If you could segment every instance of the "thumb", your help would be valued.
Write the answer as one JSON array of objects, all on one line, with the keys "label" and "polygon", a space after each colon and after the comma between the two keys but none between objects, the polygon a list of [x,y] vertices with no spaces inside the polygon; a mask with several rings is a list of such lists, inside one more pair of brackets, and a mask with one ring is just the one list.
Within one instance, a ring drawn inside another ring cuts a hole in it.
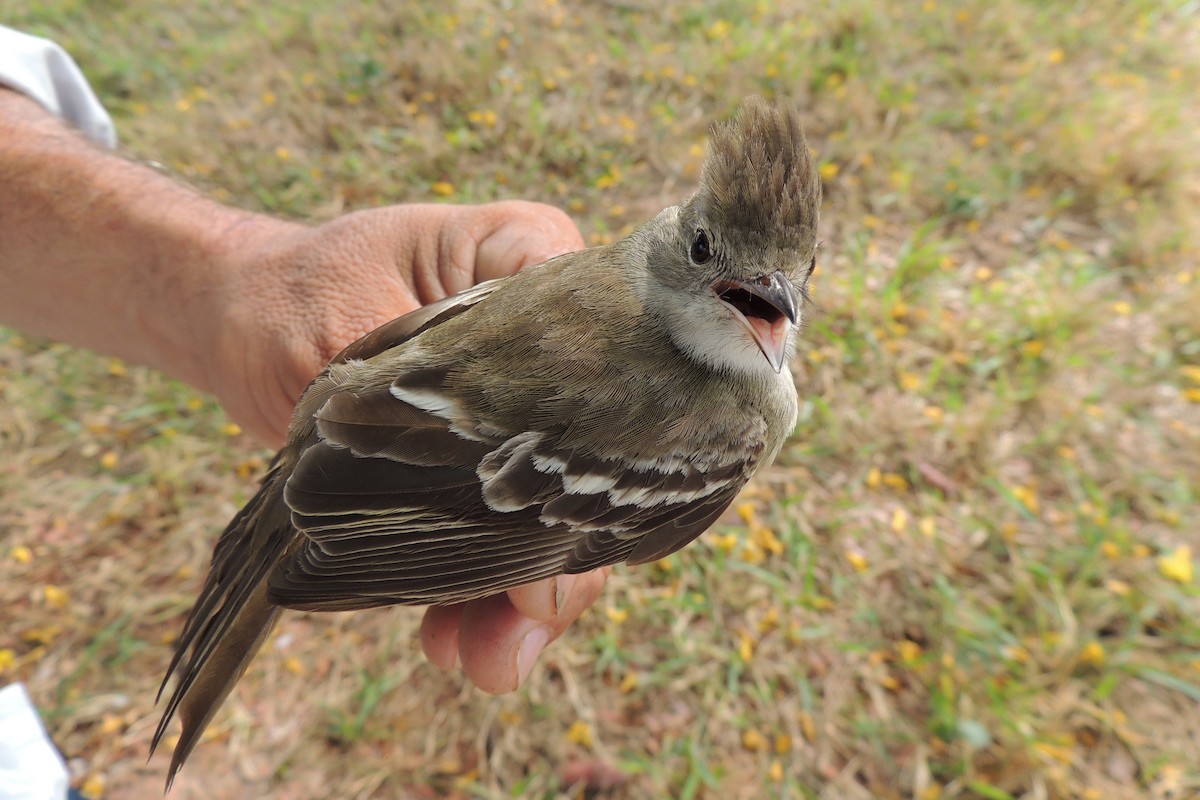
[{"label": "thumb", "polygon": [[480,282],[513,274],[526,266],[542,262],[559,255],[585,248],[579,229],[568,215],[553,206],[528,201],[505,201],[484,206],[495,225],[478,239],[476,258],[475,281]]}]

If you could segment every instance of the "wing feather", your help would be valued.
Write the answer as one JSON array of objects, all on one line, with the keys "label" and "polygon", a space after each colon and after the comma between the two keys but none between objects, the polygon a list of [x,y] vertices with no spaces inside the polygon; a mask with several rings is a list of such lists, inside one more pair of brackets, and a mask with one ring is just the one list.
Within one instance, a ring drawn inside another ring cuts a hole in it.
[{"label": "wing feather", "polygon": [[[363,607],[391,603],[448,603],[483,596],[564,571],[578,572],[618,562],[655,560],[684,546],[708,527],[730,503],[752,470],[744,459],[701,470],[686,454],[670,454],[654,462],[629,463],[616,456],[569,451],[559,445],[561,431],[519,431],[504,437],[459,428],[449,419],[452,403],[437,398],[448,370],[427,364],[393,381],[405,391],[332,392],[315,415],[321,440],[304,450],[283,492],[304,543],[278,565],[269,582],[273,602],[306,609]],[[422,408],[404,401],[418,391]]]}]

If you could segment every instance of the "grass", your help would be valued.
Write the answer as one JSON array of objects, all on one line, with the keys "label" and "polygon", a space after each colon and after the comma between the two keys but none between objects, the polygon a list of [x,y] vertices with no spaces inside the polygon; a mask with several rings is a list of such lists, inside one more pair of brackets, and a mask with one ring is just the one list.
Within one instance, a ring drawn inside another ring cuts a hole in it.
[{"label": "grass", "polygon": [[[707,126],[752,92],[795,99],[803,110],[827,190],[815,302],[796,366],[803,413],[792,444],[724,522],[684,552],[650,568],[617,571],[598,607],[547,653],[522,692],[489,699],[419,660],[415,610],[286,616],[177,785],[176,797],[718,798],[1180,798],[1200,793],[1200,587],[1190,570],[1200,546],[1200,102],[1200,23],[1193,3],[1103,0],[1090,6],[1025,2],[700,2],[677,7],[538,1],[503,11],[476,0],[453,4],[89,4],[17,2],[6,23],[63,40],[115,114],[126,148],[232,204],[316,220],[375,203],[539,198],[570,210],[592,243],[607,242],[687,193],[697,176]],[[98,797],[151,797],[166,767],[145,762],[154,691],[219,529],[250,492],[267,456],[228,425],[213,402],[148,371],[11,333],[1,333],[0,597],[8,622],[0,636],[0,679],[27,681],[79,784]]]}]

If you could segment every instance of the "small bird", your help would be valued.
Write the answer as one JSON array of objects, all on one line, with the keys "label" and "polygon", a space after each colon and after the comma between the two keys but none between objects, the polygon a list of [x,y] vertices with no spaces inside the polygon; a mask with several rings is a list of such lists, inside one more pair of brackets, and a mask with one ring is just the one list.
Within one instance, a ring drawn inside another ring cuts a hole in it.
[{"label": "small bird", "polygon": [[216,544],[209,575],[181,633],[159,697],[173,674],[179,676],[153,740],[151,754],[177,712],[184,727],[171,759],[167,788],[284,608],[331,612],[395,604],[449,604],[484,597],[557,574],[576,573],[620,562],[639,564],[663,558],[696,538],[718,518],[754,473],[774,458],[795,424],[798,401],[788,362],[815,260],[821,188],[796,110],[748,97],[732,122],[714,127],[697,192],[617,242],[552,259],[507,278],[490,281],[396,319],[344,349],[306,390],[295,409],[286,446],[277,454],[255,497],[233,518]]}]

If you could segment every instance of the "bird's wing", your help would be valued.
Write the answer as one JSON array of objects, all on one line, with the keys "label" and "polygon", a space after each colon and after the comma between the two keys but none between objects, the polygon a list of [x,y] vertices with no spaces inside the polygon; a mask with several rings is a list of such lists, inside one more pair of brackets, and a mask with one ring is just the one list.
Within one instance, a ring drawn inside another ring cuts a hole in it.
[{"label": "bird's wing", "polygon": [[[317,610],[350,609],[395,603],[439,604],[481,597],[562,572],[578,572],[622,561],[637,563],[658,559],[684,546],[711,525],[732,500],[751,472],[744,458],[701,468],[681,455],[634,463],[562,450],[551,432],[523,432],[506,438],[463,429],[461,416],[429,401],[429,388],[437,383],[438,369],[425,369],[420,377],[402,376],[392,387],[359,394],[346,391],[332,394],[316,414],[320,441],[307,447],[286,485],[285,499],[292,512],[292,523],[306,538],[269,577],[271,599],[288,607]],[[421,408],[402,399],[415,380],[423,386]]]},{"label": "bird's wing", "polygon": [[330,363],[337,364],[353,360],[368,359],[400,344],[462,312],[489,296],[506,278],[499,278],[480,283],[468,289],[416,309],[381,326],[343,349]]}]

